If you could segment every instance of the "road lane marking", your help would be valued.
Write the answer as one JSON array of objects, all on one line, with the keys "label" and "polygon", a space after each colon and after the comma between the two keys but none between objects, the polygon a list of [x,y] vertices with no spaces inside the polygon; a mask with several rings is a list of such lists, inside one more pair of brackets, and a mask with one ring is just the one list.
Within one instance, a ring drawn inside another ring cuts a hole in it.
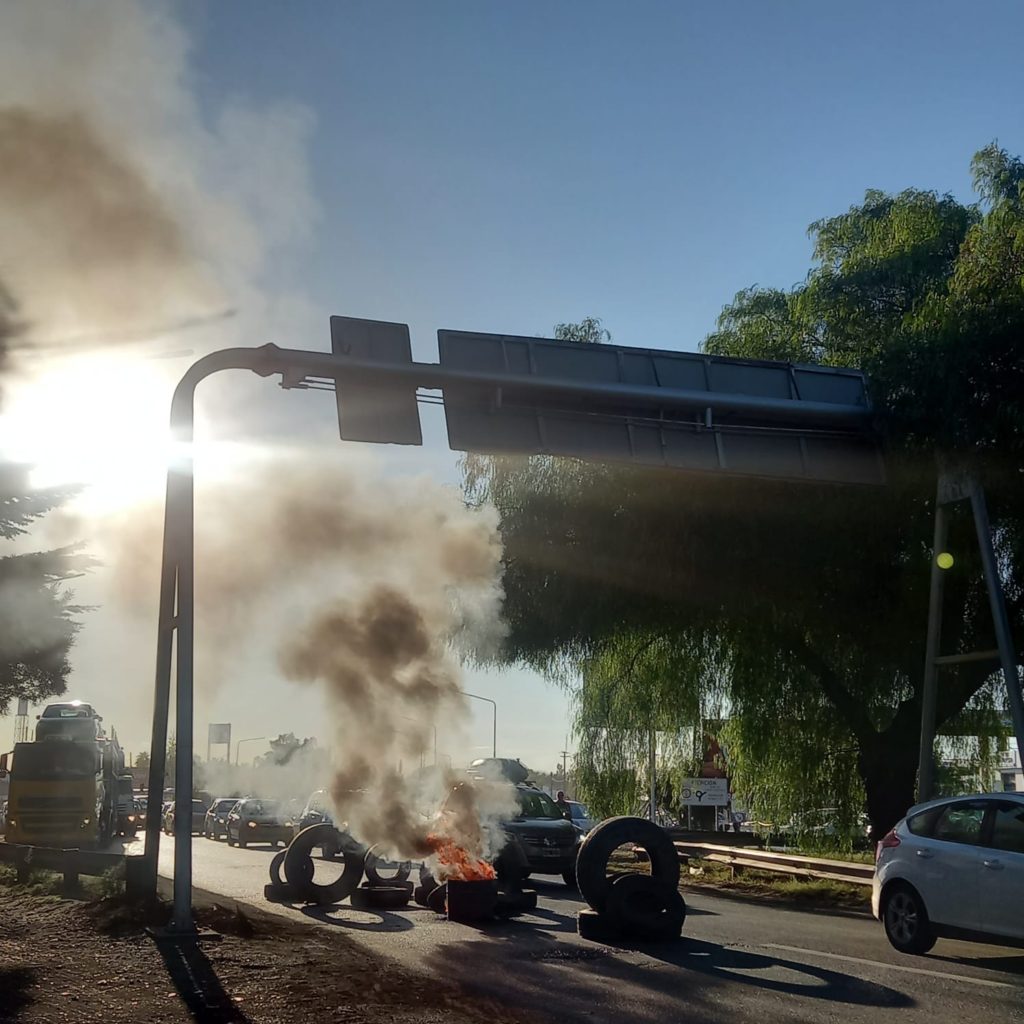
[{"label": "road lane marking", "polygon": [[1023,987],[1014,983],[995,981],[976,977],[876,961],[861,958],[780,944],[764,944],[764,948],[774,949],[863,965],[871,967],[932,977],[959,982],[966,982],[986,987],[1005,988],[1018,988]]}]

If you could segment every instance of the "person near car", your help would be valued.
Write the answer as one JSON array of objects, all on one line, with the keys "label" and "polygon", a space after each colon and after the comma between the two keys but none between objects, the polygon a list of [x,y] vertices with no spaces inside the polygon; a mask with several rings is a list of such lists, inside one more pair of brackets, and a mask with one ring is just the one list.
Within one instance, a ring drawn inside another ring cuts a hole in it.
[{"label": "person near car", "polygon": [[563,817],[567,820],[572,820],[571,809],[570,805],[565,795],[564,791],[559,790],[556,794],[555,803],[561,812]]}]

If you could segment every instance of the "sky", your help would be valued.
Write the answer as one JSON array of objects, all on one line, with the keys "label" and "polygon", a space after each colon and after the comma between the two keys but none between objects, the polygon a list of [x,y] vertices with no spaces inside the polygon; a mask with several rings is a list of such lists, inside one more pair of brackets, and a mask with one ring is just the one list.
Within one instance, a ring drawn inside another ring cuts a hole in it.
[{"label": "sky", "polygon": [[[243,262],[228,303],[238,309],[231,342],[326,349],[329,314],[406,322],[411,328],[415,358],[434,361],[437,328],[549,336],[555,323],[599,316],[618,344],[694,351],[736,291],[753,284],[787,287],[803,279],[811,262],[808,224],[858,203],[866,189],[928,188],[970,199],[970,156],[994,138],[1013,152],[1024,152],[1023,6],[1015,2],[948,3],[672,2],[354,2],[183,1],[155,6],[182,49],[167,77],[185,97],[174,117],[192,119],[198,155],[208,134],[227,141],[203,173],[247,213],[250,236],[267,238],[257,259],[241,244],[220,252],[221,267]],[[116,604],[102,567],[78,589],[93,604],[75,650],[69,692],[100,705],[130,751],[147,748],[155,623]],[[233,379],[201,393],[200,408],[215,434],[286,450],[315,446],[338,458],[332,396],[278,391],[264,382]],[[497,701],[498,753],[548,771],[573,742],[566,693],[529,672],[468,670],[465,688]],[[314,692],[279,681],[270,666],[251,666],[199,698],[195,732],[200,753],[207,721],[232,721],[235,738],[317,733],[324,709]],[[457,485],[456,457],[447,450],[440,410],[424,409],[425,449],[360,451],[390,473],[421,473]],[[489,752],[491,705],[471,700],[471,717],[458,735],[442,724],[439,746],[463,757]],[[223,337],[212,331],[183,339],[162,337],[153,351],[214,347]],[[187,358],[160,361],[168,380],[188,367]],[[260,753],[259,739],[242,752]]]}]

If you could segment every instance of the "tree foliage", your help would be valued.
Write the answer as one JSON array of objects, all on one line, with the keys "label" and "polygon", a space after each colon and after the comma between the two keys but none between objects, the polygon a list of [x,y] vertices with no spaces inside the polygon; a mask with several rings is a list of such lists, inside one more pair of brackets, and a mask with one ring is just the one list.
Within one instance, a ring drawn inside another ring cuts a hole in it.
[{"label": "tree foliage", "polygon": [[[74,547],[66,547],[44,552],[0,554],[0,715],[6,713],[13,699],[24,698],[36,704],[64,692],[70,666],[68,655],[78,628],[76,616],[84,609],[74,603],[65,583],[87,569],[92,562]],[[8,549],[45,515],[66,500],[73,492],[66,488],[34,489],[30,486],[28,466],[0,461],[0,542],[6,542]],[[17,333],[12,306],[0,284],[0,373],[4,368],[10,339]]]},{"label": "tree foliage", "polygon": [[[701,716],[723,714],[735,786],[772,818],[828,805],[852,823],[865,800],[875,831],[889,828],[914,797],[936,459],[967,460],[986,482],[1014,628],[1024,626],[1024,450],[1024,165],[992,145],[974,157],[977,206],[917,189],[891,196],[872,190],[848,212],[812,223],[815,263],[804,282],[789,291],[751,287],[738,292],[703,345],[709,354],[851,366],[866,370],[887,449],[889,485],[883,490],[683,475],[648,469],[588,465],[572,460],[467,457],[466,488],[473,500],[491,500],[501,512],[505,545],[509,657],[538,667],[576,686],[580,779],[591,798],[622,797],[619,768],[641,751],[643,724],[655,718],[666,737],[682,735]],[[951,652],[995,646],[969,517],[957,512],[950,528],[957,565],[948,575],[944,649]],[[967,712],[999,726],[1003,690],[988,666],[974,664],[943,672],[938,715],[950,728]],[[602,795],[603,777],[619,779]]]}]

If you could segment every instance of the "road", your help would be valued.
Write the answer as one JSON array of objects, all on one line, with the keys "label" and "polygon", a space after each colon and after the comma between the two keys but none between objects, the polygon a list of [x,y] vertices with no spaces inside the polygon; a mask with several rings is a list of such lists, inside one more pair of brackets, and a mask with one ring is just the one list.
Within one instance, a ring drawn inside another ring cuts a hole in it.
[{"label": "road", "polygon": [[[411,965],[455,979],[475,991],[498,998],[504,1005],[537,1011],[562,1021],[691,1022],[732,1024],[789,1022],[878,1022],[880,1015],[898,1009],[901,1022],[985,1024],[1024,1020],[1024,950],[941,940],[927,957],[902,956],[889,947],[878,924],[867,916],[790,910],[693,892],[687,895],[688,912],[683,941],[636,950],[607,947],[580,939],[574,929],[580,900],[555,881],[537,883],[541,897],[536,914],[481,929],[455,924],[413,905],[403,912],[362,912],[345,906],[323,909],[269,904],[262,895],[272,851],[264,847],[238,849],[197,837],[194,843],[195,886],[323,927],[338,927],[362,945]],[[160,872],[170,874],[174,840],[162,837]]]}]

